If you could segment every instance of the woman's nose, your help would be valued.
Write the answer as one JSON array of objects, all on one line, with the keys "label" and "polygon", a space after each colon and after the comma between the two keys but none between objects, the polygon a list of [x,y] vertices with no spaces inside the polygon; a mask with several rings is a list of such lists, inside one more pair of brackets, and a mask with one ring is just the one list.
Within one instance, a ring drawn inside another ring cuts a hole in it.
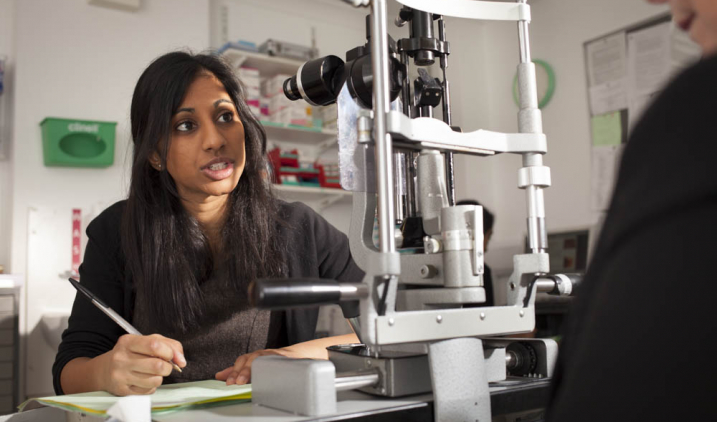
[{"label": "woman's nose", "polygon": [[203,135],[203,144],[202,146],[204,150],[218,150],[226,144],[226,140],[223,133],[213,124],[208,125],[204,125],[205,131]]}]

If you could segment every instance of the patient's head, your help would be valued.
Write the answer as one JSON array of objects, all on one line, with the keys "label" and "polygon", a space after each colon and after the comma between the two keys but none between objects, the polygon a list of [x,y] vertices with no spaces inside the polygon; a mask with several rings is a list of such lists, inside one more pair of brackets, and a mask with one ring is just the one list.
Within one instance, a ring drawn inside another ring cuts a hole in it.
[{"label": "patient's head", "polygon": [[710,55],[717,54],[717,0],[648,0],[649,3],[660,4],[669,3],[672,10],[673,18],[677,26],[688,32],[690,36],[696,43],[700,45],[705,55]]}]

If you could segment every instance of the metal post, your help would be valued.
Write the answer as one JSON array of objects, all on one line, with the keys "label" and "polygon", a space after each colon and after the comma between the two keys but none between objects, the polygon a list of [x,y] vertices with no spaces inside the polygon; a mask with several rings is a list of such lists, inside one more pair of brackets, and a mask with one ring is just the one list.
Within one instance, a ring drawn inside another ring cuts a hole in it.
[{"label": "metal post", "polygon": [[[446,72],[448,65],[448,59],[447,54],[440,55],[440,66],[442,70],[443,82],[443,99],[442,97],[443,118],[444,122],[450,126],[452,125],[451,107],[450,98],[450,85],[447,79]],[[448,202],[450,206],[455,206],[455,187],[454,164],[453,152],[446,152],[445,156]],[[442,15],[438,21],[438,28],[439,40],[445,42],[446,38],[445,22]]]},{"label": "metal post", "polygon": [[406,116],[413,119],[412,106],[412,101],[410,84],[409,71],[409,64],[410,60],[406,52],[404,50],[401,54],[401,61],[405,66],[405,72],[402,90],[403,111]]},{"label": "metal post", "polygon": [[[524,133],[542,133],[542,117],[538,107],[537,88],[534,65],[531,61],[529,33],[529,22],[519,20],[518,24],[520,55],[520,64],[518,68],[519,93],[520,100],[519,123],[519,132]],[[534,253],[541,253],[547,249],[547,235],[545,225],[544,196],[542,188],[537,186],[526,186],[528,238],[529,248]],[[523,167],[530,167],[535,166],[543,167],[543,155],[536,153],[525,153],[523,157]],[[525,4],[528,0],[517,0],[518,3]]]},{"label": "metal post", "polygon": [[386,8],[386,0],[371,0],[371,17],[372,35],[371,39],[372,65],[374,80],[374,134],[376,147],[379,236],[379,250],[383,253],[390,253],[396,251],[394,234],[393,183],[392,150],[391,136],[386,132],[386,114],[389,109],[389,66],[388,61],[389,55],[387,39]]},{"label": "metal post", "polygon": [[406,183],[407,173],[405,156],[405,152],[398,150],[394,155],[394,174],[395,196],[395,202],[396,224],[401,225],[406,217]]},{"label": "metal post", "polygon": [[335,387],[337,392],[342,391],[353,390],[366,387],[374,386],[378,384],[380,380],[379,373],[375,370],[373,371],[359,371],[337,374],[335,380]]},{"label": "metal post", "polygon": [[405,157],[406,179],[406,211],[407,217],[416,217],[416,204],[417,202],[415,196],[416,191],[415,186],[416,185],[415,180],[416,173],[415,164],[415,153],[412,151],[407,151]]}]

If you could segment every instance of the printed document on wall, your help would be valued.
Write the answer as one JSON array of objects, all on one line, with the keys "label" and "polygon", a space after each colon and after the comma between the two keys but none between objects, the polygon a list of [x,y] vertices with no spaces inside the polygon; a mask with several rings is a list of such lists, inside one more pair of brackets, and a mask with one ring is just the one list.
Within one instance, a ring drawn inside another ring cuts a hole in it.
[{"label": "printed document on wall", "polygon": [[610,82],[620,81],[624,78],[626,71],[626,57],[625,31],[620,33],[594,41],[586,46],[587,54],[587,62],[589,82],[590,87],[598,86]]},{"label": "printed document on wall", "polygon": [[592,42],[586,46],[587,66],[588,72],[591,115],[600,115],[627,108],[626,78],[627,68],[626,35],[624,31],[620,33]]},{"label": "printed document on wall", "polygon": [[631,97],[628,106],[628,133],[631,133],[636,125],[641,119],[646,109],[650,106],[660,92],[655,92],[655,93]]},{"label": "printed document on wall", "polygon": [[591,209],[595,211],[601,211],[606,210],[609,206],[616,178],[619,157],[622,150],[622,146],[598,146],[592,148],[591,179]]},{"label": "printed document on wall", "polygon": [[652,94],[663,89],[671,75],[670,28],[671,23],[667,22],[639,31],[629,33],[627,37],[628,43],[627,49],[628,59],[628,94],[630,100],[634,98]]},{"label": "printed document on wall", "polygon": [[628,108],[628,99],[626,87],[627,84],[626,77],[618,80],[609,82],[589,88],[590,107],[592,116],[602,115],[624,109]]}]

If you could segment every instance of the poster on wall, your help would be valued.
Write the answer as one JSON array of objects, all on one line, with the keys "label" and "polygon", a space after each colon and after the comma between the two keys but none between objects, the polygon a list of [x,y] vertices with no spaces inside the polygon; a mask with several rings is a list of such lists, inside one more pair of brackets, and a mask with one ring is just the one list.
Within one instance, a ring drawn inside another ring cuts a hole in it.
[{"label": "poster on wall", "polygon": [[700,59],[700,49],[687,35],[672,23],[669,14],[652,20],[624,29],[585,43],[584,47],[587,78],[591,132],[592,157],[591,162],[591,208],[596,211],[603,211],[607,209],[615,180],[618,162],[622,149],[627,142],[630,134],[646,110],[674,76]]},{"label": "poster on wall", "polygon": [[605,210],[609,207],[613,189],[616,181],[619,159],[622,149],[622,145],[610,145],[606,146],[599,146],[593,147],[591,162],[591,196],[590,194],[591,208],[594,211],[601,211]]},{"label": "poster on wall", "polygon": [[601,115],[623,109],[627,107],[626,80],[627,52],[624,32],[620,32],[614,35],[600,39],[586,45],[586,56],[589,85],[589,94],[591,111],[592,115]]}]

